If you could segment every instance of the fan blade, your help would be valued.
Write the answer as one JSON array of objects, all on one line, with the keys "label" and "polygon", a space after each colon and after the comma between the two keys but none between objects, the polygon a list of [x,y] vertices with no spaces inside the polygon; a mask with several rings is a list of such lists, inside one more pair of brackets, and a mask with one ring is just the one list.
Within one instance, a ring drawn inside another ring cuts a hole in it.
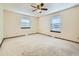
[{"label": "fan blade", "polygon": [[44,3],[41,3],[40,6],[43,7],[44,5]]},{"label": "fan blade", "polygon": [[46,8],[41,8],[41,10],[49,10]]},{"label": "fan blade", "polygon": [[37,10],[37,9],[31,11],[33,11],[33,12]]},{"label": "fan blade", "polygon": [[32,5],[31,6],[31,7],[36,8],[38,8]]}]

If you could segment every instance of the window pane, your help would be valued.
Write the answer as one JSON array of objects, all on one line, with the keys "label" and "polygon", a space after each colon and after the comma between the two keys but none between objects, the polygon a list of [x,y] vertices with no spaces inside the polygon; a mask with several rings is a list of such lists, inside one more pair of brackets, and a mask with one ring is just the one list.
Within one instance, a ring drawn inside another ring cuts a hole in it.
[{"label": "window pane", "polygon": [[22,19],[21,20],[21,28],[30,28],[31,27],[31,23],[29,19],[24,18]]},{"label": "window pane", "polygon": [[61,27],[60,23],[61,25],[60,17],[58,16],[53,16],[52,23],[51,27],[52,25],[52,29],[50,30],[55,31],[60,31],[60,25]]}]

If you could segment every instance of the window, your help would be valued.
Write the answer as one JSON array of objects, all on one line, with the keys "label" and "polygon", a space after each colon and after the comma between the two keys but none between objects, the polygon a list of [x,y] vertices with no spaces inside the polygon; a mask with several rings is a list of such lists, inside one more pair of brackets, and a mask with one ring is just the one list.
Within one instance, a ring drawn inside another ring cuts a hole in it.
[{"label": "window", "polygon": [[58,16],[53,16],[53,18],[51,22],[51,32],[56,32],[60,33],[61,21],[60,17]]},{"label": "window", "polygon": [[24,17],[24,18],[21,19],[21,29],[29,29],[31,26],[31,21],[28,19]]}]

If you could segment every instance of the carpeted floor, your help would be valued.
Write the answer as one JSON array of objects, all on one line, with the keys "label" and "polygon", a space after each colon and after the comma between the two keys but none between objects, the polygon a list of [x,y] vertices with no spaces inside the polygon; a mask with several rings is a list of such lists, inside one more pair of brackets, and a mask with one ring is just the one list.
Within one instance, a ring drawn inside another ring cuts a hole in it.
[{"label": "carpeted floor", "polygon": [[51,37],[49,37],[44,35],[38,34],[34,34],[36,35],[31,35],[27,36],[14,38],[5,40],[1,48],[0,49],[0,55],[3,56],[73,56],[71,55],[75,56],[79,55],[79,44],[74,43],[63,40],[58,39]]}]

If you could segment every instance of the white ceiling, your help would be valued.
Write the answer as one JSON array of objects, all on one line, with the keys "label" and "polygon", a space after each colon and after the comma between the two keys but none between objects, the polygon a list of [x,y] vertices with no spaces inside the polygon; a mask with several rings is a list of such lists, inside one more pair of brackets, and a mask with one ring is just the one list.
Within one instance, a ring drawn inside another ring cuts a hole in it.
[{"label": "white ceiling", "polygon": [[45,15],[50,14],[54,12],[60,11],[64,9],[72,7],[79,4],[76,3],[45,3],[45,6],[43,6],[49,9],[46,11],[42,11],[42,13],[36,12],[32,12],[33,9],[30,5],[35,3],[5,3],[1,5],[3,6],[3,8],[11,11],[23,14],[32,16],[36,16],[37,17]]}]

